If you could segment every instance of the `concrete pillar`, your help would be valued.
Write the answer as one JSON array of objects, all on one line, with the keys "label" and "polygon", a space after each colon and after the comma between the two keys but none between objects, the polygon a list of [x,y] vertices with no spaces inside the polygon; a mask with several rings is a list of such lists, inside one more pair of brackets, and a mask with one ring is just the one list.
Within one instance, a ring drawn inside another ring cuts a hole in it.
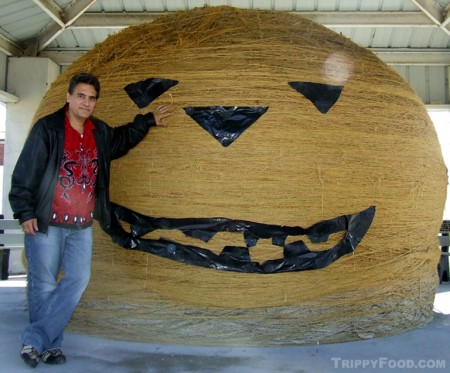
[{"label": "concrete pillar", "polygon": [[0,53],[0,90],[3,90],[4,92],[6,85],[6,74],[7,68],[6,70],[7,63],[7,59],[8,59],[7,55],[1,52]]},{"label": "concrete pillar", "polygon": [[[7,82],[8,92],[18,97],[20,102],[7,104],[5,134],[4,170],[3,187],[3,213],[6,219],[12,218],[12,211],[8,199],[8,195],[11,184],[11,175],[28,133],[33,123],[33,117],[44,95],[53,81],[57,78],[60,73],[60,67],[48,58],[32,57],[10,57],[8,60],[8,69]],[[15,251],[11,252],[10,263],[10,274],[23,273],[23,267],[20,252]]]}]

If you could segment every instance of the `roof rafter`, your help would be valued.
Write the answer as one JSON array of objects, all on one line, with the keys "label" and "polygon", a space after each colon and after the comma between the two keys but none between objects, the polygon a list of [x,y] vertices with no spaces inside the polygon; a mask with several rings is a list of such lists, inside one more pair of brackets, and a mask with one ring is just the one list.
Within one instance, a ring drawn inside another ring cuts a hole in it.
[{"label": "roof rafter", "polygon": [[162,15],[170,13],[168,12],[159,12],[127,13],[129,12],[113,13],[104,12],[100,13],[85,13],[75,22],[70,27],[75,29],[90,28],[123,28],[144,23],[151,22],[155,20]]},{"label": "roof rafter", "polygon": [[294,12],[294,14],[298,14],[304,17],[312,20],[327,27],[435,27],[435,25],[427,16],[420,12],[372,12]]},{"label": "roof rafter", "polygon": [[[318,12],[292,12],[291,13],[300,15],[328,27],[436,27],[436,24],[422,12]],[[122,12],[118,13],[106,12],[101,13],[85,13],[72,24],[71,28],[124,28],[130,26],[153,21],[160,16],[171,12],[144,12],[134,13]]]},{"label": "roof rafter", "polygon": [[64,22],[62,18],[63,10],[54,0],[33,0],[33,2],[41,8],[45,13],[51,17],[54,22],[58,23],[61,27],[65,26]]},{"label": "roof rafter", "polygon": [[439,49],[432,50],[428,49],[425,54],[423,50],[417,49],[404,49],[400,48],[396,49],[386,48],[369,48],[373,52],[384,62],[389,65],[403,65],[444,66],[450,65],[450,51]]},{"label": "roof rafter", "polygon": [[47,26],[27,48],[25,52],[26,55],[37,55],[38,52],[42,50],[47,46],[66,29],[76,21],[96,0],[73,0],[67,8],[63,10],[52,0],[32,0],[38,5],[53,19]]},{"label": "roof rafter", "polygon": [[23,54],[23,49],[2,35],[0,33],[0,51],[4,53],[8,56],[19,56]]},{"label": "roof rafter", "polygon": [[450,36],[450,29],[448,23],[450,22],[447,15],[445,10],[437,1],[433,0],[411,0],[411,2],[415,4],[427,17],[445,32]]}]

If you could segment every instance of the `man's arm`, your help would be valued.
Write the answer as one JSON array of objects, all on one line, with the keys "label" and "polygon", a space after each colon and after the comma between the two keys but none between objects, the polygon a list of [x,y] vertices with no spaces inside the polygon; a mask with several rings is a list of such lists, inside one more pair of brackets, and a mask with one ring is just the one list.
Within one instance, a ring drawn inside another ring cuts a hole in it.
[{"label": "man's arm", "polygon": [[164,119],[172,114],[171,107],[166,105],[158,106],[153,113],[150,112],[144,115],[140,114],[135,117],[133,122],[127,124],[122,126],[113,128],[113,133],[111,151],[111,158],[116,159],[126,154],[132,148],[136,146],[139,142],[143,140],[152,126],[159,126],[163,127],[167,126]]}]

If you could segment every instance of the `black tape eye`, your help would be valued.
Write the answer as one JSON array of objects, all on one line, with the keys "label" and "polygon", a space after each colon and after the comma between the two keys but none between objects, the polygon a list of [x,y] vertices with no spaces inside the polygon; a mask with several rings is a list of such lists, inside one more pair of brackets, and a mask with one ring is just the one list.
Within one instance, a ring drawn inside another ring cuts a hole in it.
[{"label": "black tape eye", "polygon": [[344,87],[342,86],[329,85],[325,84],[308,82],[289,82],[288,84],[295,90],[303,95],[312,102],[315,106],[322,114],[326,114],[337,101]]},{"label": "black tape eye", "polygon": [[226,106],[210,106],[208,107],[190,107],[184,108],[185,112],[218,141],[222,146],[227,147],[232,143],[261,116],[268,110],[268,107],[248,107]]},{"label": "black tape eye", "polygon": [[132,100],[139,108],[143,108],[147,106],[158,97],[166,91],[172,87],[178,84],[178,81],[176,80],[157,78],[150,78],[145,80],[134,83],[131,83],[124,87],[124,89]]}]

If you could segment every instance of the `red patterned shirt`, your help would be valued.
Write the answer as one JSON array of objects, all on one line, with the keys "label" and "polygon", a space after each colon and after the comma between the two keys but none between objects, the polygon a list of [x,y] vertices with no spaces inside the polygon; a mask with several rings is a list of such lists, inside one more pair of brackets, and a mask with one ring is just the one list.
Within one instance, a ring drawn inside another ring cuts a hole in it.
[{"label": "red patterned shirt", "polygon": [[95,203],[97,174],[98,170],[97,163],[98,163],[97,148],[95,138],[93,134],[95,127],[91,120],[87,119],[85,122],[83,135],[76,131],[70,124],[67,114],[64,122],[65,130],[64,151],[52,206],[52,211],[50,219],[50,225],[73,227],[85,227],[92,224],[93,215]]}]

